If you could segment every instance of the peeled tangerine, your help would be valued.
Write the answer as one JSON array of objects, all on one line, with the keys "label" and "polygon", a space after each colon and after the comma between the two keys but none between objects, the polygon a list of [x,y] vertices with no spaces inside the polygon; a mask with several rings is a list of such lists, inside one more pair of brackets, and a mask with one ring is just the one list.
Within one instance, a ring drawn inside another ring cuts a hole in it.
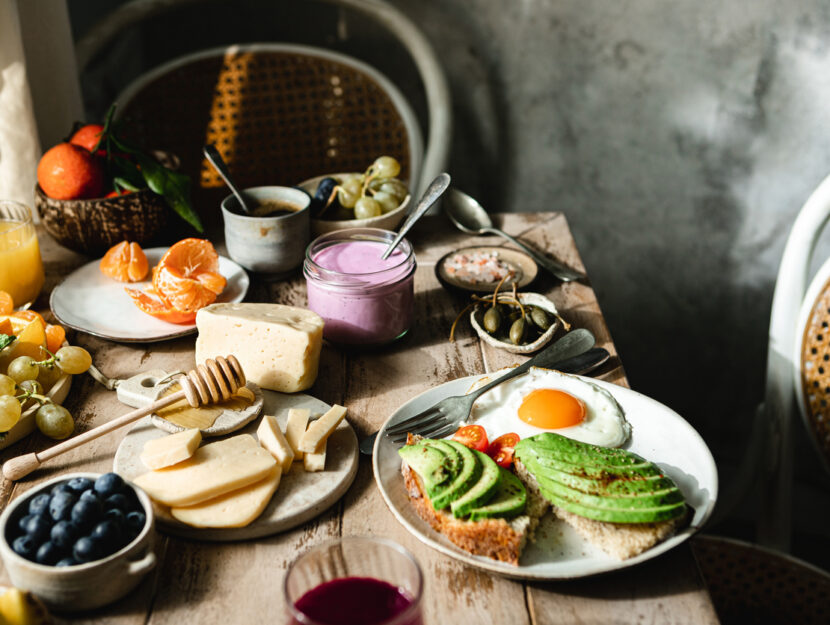
[{"label": "peeled tangerine", "polygon": [[49,614],[43,604],[32,594],[13,587],[0,587],[0,622],[11,625],[39,625],[51,622]]},{"label": "peeled tangerine", "polygon": [[147,258],[140,246],[134,242],[122,241],[108,250],[100,262],[100,270],[106,276],[121,282],[138,282],[145,279],[149,271],[149,267]]}]

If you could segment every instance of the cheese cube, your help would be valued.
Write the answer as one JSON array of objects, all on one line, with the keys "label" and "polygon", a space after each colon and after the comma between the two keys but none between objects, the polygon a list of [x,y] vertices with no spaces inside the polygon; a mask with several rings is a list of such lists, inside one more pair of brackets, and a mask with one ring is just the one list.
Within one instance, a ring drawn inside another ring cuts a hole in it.
[{"label": "cheese cube", "polygon": [[187,507],[173,507],[170,511],[173,517],[182,522],[194,527],[207,528],[220,528],[243,527],[249,524],[261,514],[271,499],[279,484],[282,472],[280,465],[276,465],[264,479],[221,496]]},{"label": "cheese cube", "polygon": [[261,446],[267,450],[275,459],[281,467],[283,473],[287,473],[290,469],[294,458],[294,453],[292,449],[279,426],[277,419],[273,416],[265,415],[262,419],[260,425],[257,430],[257,437]]},{"label": "cheese cube", "polygon": [[198,337],[196,343],[196,363],[203,363],[206,359],[232,354],[239,360],[247,379],[266,389],[290,393],[309,389],[316,379],[322,342],[323,319],[313,311],[279,304],[239,303],[218,303],[199,309],[196,318]]},{"label": "cheese cube", "polygon": [[276,465],[276,461],[251,435],[243,434],[202,446],[188,459],[174,466],[148,472],[135,479],[134,483],[146,491],[149,496],[159,503],[173,507],[190,506],[224,494],[264,479]]},{"label": "cheese cube", "polygon": [[303,452],[312,453],[316,451],[319,447],[324,446],[327,439],[343,419],[346,413],[346,408],[336,404],[317,420],[311,423],[300,440],[298,445],[298,449]]},{"label": "cheese cube", "polygon": [[321,452],[305,453],[303,460],[305,471],[312,472],[323,471],[325,467],[326,454],[325,443]]},{"label": "cheese cube", "polygon": [[294,460],[301,460],[303,457],[303,452],[299,450],[299,443],[306,430],[310,414],[309,410],[305,409],[293,409],[289,409],[286,427],[285,437],[294,453]]},{"label": "cheese cube", "polygon": [[171,466],[191,457],[198,447],[202,439],[200,429],[193,428],[159,438],[150,440],[145,443],[140,458],[149,469],[159,469]]}]

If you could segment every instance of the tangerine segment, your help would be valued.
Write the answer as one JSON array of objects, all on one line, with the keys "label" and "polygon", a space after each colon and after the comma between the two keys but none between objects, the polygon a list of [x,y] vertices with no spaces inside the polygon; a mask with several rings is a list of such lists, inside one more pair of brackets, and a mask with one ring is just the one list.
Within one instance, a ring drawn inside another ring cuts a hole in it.
[{"label": "tangerine segment", "polygon": [[65,329],[59,325],[48,324],[45,331],[46,345],[47,349],[54,354],[56,352],[60,349],[64,341],[65,341],[66,333]]},{"label": "tangerine segment", "polygon": [[196,314],[192,313],[176,311],[165,306],[162,302],[151,297],[138,289],[124,288],[133,300],[136,306],[143,312],[161,320],[176,324],[189,324],[194,323]]},{"label": "tangerine segment", "polygon": [[14,330],[10,320],[7,318],[0,320],[0,334],[4,334],[8,336],[14,336]]},{"label": "tangerine segment", "polygon": [[33,310],[29,309],[29,310],[16,311],[10,314],[11,316],[30,322],[35,321],[35,320],[39,321],[44,331],[47,325],[45,320],[41,314]]},{"label": "tangerine segment", "polygon": [[225,277],[218,273],[212,272],[205,272],[197,275],[196,278],[199,283],[217,295],[222,293],[226,285],[227,281]]},{"label": "tangerine segment", "polygon": [[172,267],[161,265],[155,273],[153,285],[161,300],[170,307],[181,312],[193,313],[215,301],[217,294],[203,285],[197,280],[183,276],[178,270]]},{"label": "tangerine segment", "polygon": [[210,241],[204,239],[186,238],[172,245],[162,258],[159,264],[160,267],[167,266],[178,270],[184,278],[194,278],[199,274],[207,272],[219,273],[219,257]]},{"label": "tangerine segment", "polygon": [[140,246],[134,242],[123,241],[110,248],[101,260],[99,266],[102,273],[108,277],[123,282],[138,282],[145,279],[149,271],[149,266],[147,258]]},{"label": "tangerine segment", "polygon": [[11,314],[14,310],[14,304],[12,296],[8,292],[0,290],[0,315],[7,315]]}]

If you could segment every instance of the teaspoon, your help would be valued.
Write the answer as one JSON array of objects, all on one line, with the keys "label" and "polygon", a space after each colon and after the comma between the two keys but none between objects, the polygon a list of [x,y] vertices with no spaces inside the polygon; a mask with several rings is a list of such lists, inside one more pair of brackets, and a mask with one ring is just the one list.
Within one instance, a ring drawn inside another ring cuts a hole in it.
[{"label": "teaspoon", "polygon": [[422,196],[413,212],[406,219],[394,240],[390,244],[382,256],[382,259],[387,259],[411,228],[443,194],[448,188],[451,181],[450,175],[444,172],[438,175],[430,184]]},{"label": "teaspoon", "polygon": [[526,251],[541,266],[563,282],[581,279],[586,276],[550,258],[541,254],[515,238],[494,226],[488,214],[480,204],[470,196],[456,189],[450,189],[447,194],[444,208],[448,217],[458,229],[469,234],[497,234]]},{"label": "teaspoon", "polygon": [[241,192],[232,181],[227,165],[215,146],[211,144],[206,144],[203,149],[204,154],[225,182],[237,199],[244,214],[252,215],[252,210],[247,204]]}]

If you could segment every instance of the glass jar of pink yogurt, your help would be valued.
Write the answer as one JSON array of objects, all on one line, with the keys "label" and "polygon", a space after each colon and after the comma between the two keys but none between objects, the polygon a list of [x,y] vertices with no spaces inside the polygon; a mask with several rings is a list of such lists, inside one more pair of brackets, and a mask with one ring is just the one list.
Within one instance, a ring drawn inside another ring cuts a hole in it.
[{"label": "glass jar of pink yogurt", "polygon": [[394,232],[372,228],[355,228],[330,232],[317,238],[307,247],[303,270],[307,281],[308,307],[325,319],[323,338],[336,343],[351,345],[377,345],[389,343],[404,336],[413,324],[415,256],[411,245],[405,238],[387,259],[380,258],[396,236]]}]

